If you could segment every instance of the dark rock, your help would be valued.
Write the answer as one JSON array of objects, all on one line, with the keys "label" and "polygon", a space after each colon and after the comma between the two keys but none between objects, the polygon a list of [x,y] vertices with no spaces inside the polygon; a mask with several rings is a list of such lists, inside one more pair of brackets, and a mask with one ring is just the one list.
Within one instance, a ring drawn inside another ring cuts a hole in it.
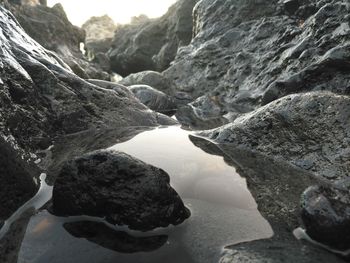
[{"label": "dark rock", "polygon": [[348,96],[338,95],[328,92],[313,92],[286,96],[254,111],[238,118],[232,123],[217,129],[202,133],[218,143],[222,143],[267,155],[280,161],[285,161],[309,172],[326,179],[339,179],[348,177],[348,160],[350,149],[350,127],[349,123],[350,117],[350,100]]},{"label": "dark rock", "polygon": [[[284,11],[284,1],[268,0],[255,1],[235,0],[203,0],[198,3],[194,10],[194,37],[189,45],[181,48],[171,66],[162,74],[172,82],[176,90],[190,94],[196,101],[190,105],[193,117],[198,116],[198,122],[215,117],[222,118],[232,121],[239,116],[286,95],[308,91],[327,90],[339,94],[349,94],[350,79],[349,74],[349,37],[350,29],[348,16],[350,8],[347,0],[299,1],[299,7],[294,0],[288,2],[288,6],[293,4],[293,16]],[[207,99],[215,97],[215,103],[211,103]]]},{"label": "dark rock", "polygon": [[180,0],[175,3],[168,11],[165,15],[157,19],[147,19],[143,18],[135,21],[130,25],[119,26],[116,31],[109,54],[111,61],[111,66],[112,70],[121,75],[126,76],[132,73],[148,70],[154,70],[161,71],[167,68],[173,60],[179,47],[186,45],[191,41],[192,33],[192,10],[197,0]]},{"label": "dark rock", "polygon": [[288,13],[292,14],[296,12],[300,6],[299,0],[284,0],[283,4],[285,9]]},{"label": "dark rock", "polygon": [[22,159],[21,152],[15,150],[10,138],[5,139],[0,136],[0,182],[1,180],[0,188],[0,230],[2,225],[1,220],[6,220],[22,205],[28,200],[35,195],[38,189],[38,185],[34,183],[34,178],[38,176],[39,171]]},{"label": "dark rock", "polygon": [[338,189],[321,186],[312,186],[303,193],[302,200],[302,209],[301,216],[308,235],[315,240],[319,242],[340,250],[346,250],[350,249],[350,196],[349,191],[338,190]]},{"label": "dark rock", "polygon": [[167,242],[168,238],[166,235],[151,236],[145,237],[135,237],[125,232],[120,231],[116,231],[106,226],[105,224],[101,223],[86,221],[81,222],[67,223],[64,224],[64,228],[72,235],[77,238],[84,238],[91,242],[95,243],[102,247],[122,253],[127,253],[148,252],[156,250],[163,246]]},{"label": "dark rock", "polygon": [[21,5],[12,5],[7,3],[5,7],[12,11],[16,18],[28,35],[29,35],[40,44],[44,47],[57,53],[72,70],[79,76],[86,79],[89,78],[96,78],[109,80],[110,78],[109,74],[102,69],[98,64],[89,62],[83,55],[80,49],[80,44],[85,42],[85,32],[76,26],[72,25],[68,19],[64,10],[61,4],[55,4],[52,8],[44,5],[22,2]]},{"label": "dark rock", "polygon": [[170,81],[164,77],[161,73],[153,71],[144,71],[133,74],[132,74],[122,79],[119,83],[126,86],[139,85],[147,85],[167,94],[170,95],[173,93],[172,89],[172,85]]},{"label": "dark rock", "polygon": [[171,97],[167,95],[162,92],[155,89],[150,86],[146,85],[133,85],[129,87],[129,88],[134,94],[141,102],[152,110],[161,113],[171,116],[172,115],[176,112],[176,106],[174,101]]},{"label": "dark rock", "polygon": [[55,183],[53,193],[53,206],[55,213],[62,215],[86,215],[104,217],[110,223],[122,225],[127,225],[132,229],[142,230],[146,231],[159,227],[165,227],[171,224],[177,225],[183,222],[190,214],[189,210],[186,208],[178,195],[169,185],[169,176],[162,170],[144,163],[124,153],[112,151],[99,151],[80,157],[68,162],[62,169]]}]

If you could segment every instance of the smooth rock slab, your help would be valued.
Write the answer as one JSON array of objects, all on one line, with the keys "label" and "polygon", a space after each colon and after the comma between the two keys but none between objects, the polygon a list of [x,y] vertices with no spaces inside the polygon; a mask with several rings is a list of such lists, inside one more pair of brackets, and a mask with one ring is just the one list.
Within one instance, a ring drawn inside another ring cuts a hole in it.
[{"label": "smooth rock slab", "polygon": [[160,227],[165,227],[171,224],[176,225],[181,223],[190,216],[190,212],[184,205],[181,199],[174,189],[172,189],[169,183],[170,179],[166,172],[158,168],[147,164],[124,153],[108,150],[94,152],[67,162],[63,167],[55,183],[53,193],[53,208],[55,213],[61,215],[86,215],[99,217],[103,217],[110,223],[121,225],[127,225],[132,229],[145,231]]},{"label": "smooth rock slab", "polygon": [[328,188],[321,186],[311,186],[303,193],[302,200],[302,219],[308,235],[315,240],[322,243],[338,249],[350,249],[350,198],[349,191],[344,191],[332,188]]}]

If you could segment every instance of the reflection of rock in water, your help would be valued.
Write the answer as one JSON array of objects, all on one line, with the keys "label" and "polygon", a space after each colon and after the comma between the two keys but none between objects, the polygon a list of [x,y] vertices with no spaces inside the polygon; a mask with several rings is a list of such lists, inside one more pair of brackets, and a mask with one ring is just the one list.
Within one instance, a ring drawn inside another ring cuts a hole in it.
[{"label": "reflection of rock in water", "polygon": [[[278,162],[264,155],[236,148],[231,145],[219,144],[214,144],[202,138],[190,136],[191,141],[206,152],[212,154],[223,156],[226,163],[235,166],[240,175],[246,178],[248,186],[258,205],[259,210],[265,218],[269,221],[274,232],[274,236],[270,239],[259,240],[247,243],[243,243],[228,247],[222,259],[222,262],[251,262],[255,263],[264,261],[273,262],[283,262],[292,263],[297,262],[308,263],[312,257],[312,262],[342,262],[342,260],[322,249],[308,245],[295,239],[292,232],[299,224],[298,220],[299,202],[302,191],[316,180],[310,174],[287,163],[282,162]],[[293,258],[289,257],[293,254]]]},{"label": "reflection of rock in water", "polygon": [[72,235],[77,238],[84,238],[103,247],[119,252],[124,253],[147,252],[152,251],[158,249],[164,245],[169,238],[165,235],[161,235],[145,237],[135,237],[130,235],[125,232],[119,231],[115,231],[110,228],[102,223],[86,221],[80,221],[82,222],[66,223],[62,226]]}]

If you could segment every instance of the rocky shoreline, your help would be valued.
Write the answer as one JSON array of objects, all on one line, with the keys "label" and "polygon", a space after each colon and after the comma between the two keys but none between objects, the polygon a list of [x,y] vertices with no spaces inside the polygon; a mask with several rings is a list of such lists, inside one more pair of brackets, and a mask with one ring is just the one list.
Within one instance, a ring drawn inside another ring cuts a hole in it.
[{"label": "rocky shoreline", "polygon": [[[106,217],[110,223],[125,224],[133,228],[147,230],[183,222],[191,215],[169,183],[169,177],[165,172],[122,153],[108,153],[104,151],[115,141],[124,141],[152,127],[178,125],[197,131],[196,136],[191,137],[192,143],[207,153],[221,156],[244,177],[261,213],[269,222],[274,231],[274,238],[227,246],[220,262],[342,262],[350,260],[293,236],[293,230],[302,225],[311,238],[334,249],[349,250],[349,209],[350,103],[349,99],[350,75],[350,3],[345,0],[250,0],[224,0],[178,1],[160,19],[136,18],[131,25],[116,26],[108,17],[93,18],[81,29],[70,23],[61,4],[49,8],[45,1],[25,1],[3,0],[0,4],[0,70],[0,164],[1,189],[0,225],[37,192],[40,172],[48,173],[48,182],[55,184],[54,199],[46,207],[51,211],[67,215],[88,215]],[[27,211],[0,241],[0,262],[15,262],[25,227],[33,211]],[[66,225],[68,231],[79,237],[89,227],[89,221],[81,225]],[[96,224],[97,233],[114,239],[103,226]],[[118,84],[110,81],[113,73],[125,76]],[[138,241],[125,237],[138,252],[137,246],[148,240]],[[88,56],[81,54],[81,43],[85,43]],[[162,246],[166,240],[159,235],[157,245]],[[177,120],[170,118],[175,112]]]}]

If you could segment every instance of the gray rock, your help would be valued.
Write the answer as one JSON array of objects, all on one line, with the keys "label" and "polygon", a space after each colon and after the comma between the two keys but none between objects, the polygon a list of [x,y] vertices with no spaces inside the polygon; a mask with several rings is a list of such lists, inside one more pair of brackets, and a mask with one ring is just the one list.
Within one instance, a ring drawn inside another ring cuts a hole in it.
[{"label": "gray rock", "polygon": [[[189,45],[179,49],[176,58],[170,67],[162,74],[173,83],[176,90],[190,94],[195,99],[200,98],[191,104],[192,115],[198,118],[198,123],[214,118],[225,118],[232,121],[240,115],[256,109],[265,104],[289,94],[308,91],[327,90],[339,94],[348,94],[348,88],[350,84],[348,60],[349,56],[349,2],[345,0],[301,1],[296,5],[296,1],[274,1],[262,0],[257,1],[233,0],[202,0],[194,7],[194,37]],[[215,98],[215,103],[208,103],[208,98]],[[294,12],[292,16],[285,8],[292,4],[288,9]]]},{"label": "gray rock", "polygon": [[343,191],[338,189],[321,186],[312,186],[303,193],[302,200],[302,209],[301,216],[306,229],[307,234],[312,238],[317,241],[339,250],[346,250],[350,249],[350,196],[349,191]]},{"label": "gray rock", "polygon": [[85,44],[85,48],[87,52],[90,59],[92,59],[99,53],[105,53],[109,50],[114,35],[114,31],[115,31],[117,27],[113,20],[107,15],[99,17],[92,17],[82,25],[82,29],[86,32]]},{"label": "gray rock", "polygon": [[74,72],[76,74],[85,79],[94,78],[109,80],[110,78],[109,73],[105,72],[98,64],[88,61],[83,55],[80,49],[80,43],[84,43],[86,35],[84,31],[78,27],[71,24],[67,17],[62,5],[58,4],[54,5],[52,8],[45,5],[26,3],[25,1],[18,5],[9,4],[5,2],[5,6],[12,12],[22,27],[24,28],[25,32],[44,47],[57,53]]},{"label": "gray rock", "polygon": [[109,54],[112,70],[121,75],[126,76],[130,74],[146,70],[154,70],[161,71],[167,68],[173,60],[179,47],[186,45],[191,41],[192,33],[192,10],[197,0],[180,0],[175,3],[168,11],[165,15],[157,19],[152,19],[142,18],[129,25],[119,26],[116,31]]},{"label": "gray rock", "polygon": [[126,154],[119,152],[107,150],[91,153],[68,162],[62,169],[55,183],[53,191],[53,208],[56,213],[62,215],[86,215],[102,217],[114,224],[127,225],[132,229],[147,231],[159,227],[165,227],[171,224],[177,225],[181,223],[190,216],[190,212],[185,206],[175,190],[170,187],[169,180],[169,176],[162,170],[149,165]]},{"label": "gray rock", "polygon": [[326,179],[347,178],[349,166],[347,161],[350,153],[350,142],[349,138],[350,130],[349,122],[350,116],[350,100],[348,96],[335,94],[327,92],[313,92],[286,96],[254,111],[238,118],[232,123],[217,129],[201,133],[220,143],[229,144],[236,147],[241,147],[251,151],[261,153],[280,161],[285,161]]},{"label": "gray rock", "polygon": [[170,95],[173,93],[172,89],[172,85],[170,81],[161,74],[161,73],[153,71],[143,71],[137,73],[131,74],[128,76],[122,79],[119,83],[126,86],[139,85],[147,85],[167,94]]},{"label": "gray rock", "polygon": [[176,106],[174,101],[171,97],[167,95],[162,92],[155,89],[150,86],[146,85],[133,85],[128,88],[133,92],[133,93],[141,102],[152,110],[161,113],[171,116],[172,115],[176,112]]}]

